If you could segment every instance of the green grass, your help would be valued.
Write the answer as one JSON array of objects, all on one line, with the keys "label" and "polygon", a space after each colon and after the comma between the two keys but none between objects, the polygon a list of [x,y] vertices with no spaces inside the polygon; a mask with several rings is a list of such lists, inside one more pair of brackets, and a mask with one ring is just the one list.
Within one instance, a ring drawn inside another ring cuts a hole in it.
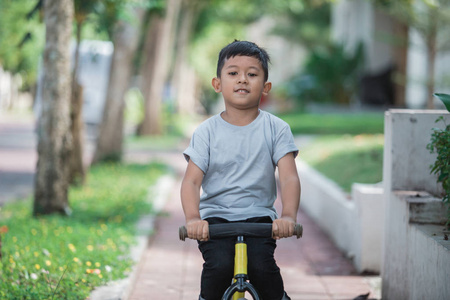
[{"label": "green grass", "polygon": [[384,114],[382,113],[332,114],[305,114],[293,113],[291,114],[287,114],[279,115],[280,118],[284,120],[290,125],[291,129],[294,134],[350,134],[354,135],[359,134],[376,134],[384,132]]},{"label": "green grass", "polygon": [[185,138],[181,136],[177,135],[162,135],[160,136],[147,136],[143,137],[137,136],[131,136],[127,137],[126,142],[126,147],[131,149],[160,150],[165,150],[176,149]]},{"label": "green grass", "polygon": [[353,136],[349,135],[331,135],[319,136],[309,145],[301,149],[300,157],[315,169],[334,181],[346,191],[350,192],[352,183],[377,183],[382,180],[383,152],[384,137],[382,134],[370,135],[366,134]]},{"label": "green grass", "polygon": [[2,250],[3,257],[0,263],[0,299],[85,299],[93,288],[124,277],[130,272],[133,263],[129,255],[130,248],[136,241],[136,224],[140,216],[151,212],[151,205],[146,202],[147,189],[161,175],[166,171],[165,166],[156,164],[139,165],[103,164],[92,168],[88,176],[88,183],[83,187],[70,189],[70,203],[74,213],[69,217],[56,215],[32,218],[32,203],[31,199],[8,204],[0,208],[0,232],[2,232]]}]

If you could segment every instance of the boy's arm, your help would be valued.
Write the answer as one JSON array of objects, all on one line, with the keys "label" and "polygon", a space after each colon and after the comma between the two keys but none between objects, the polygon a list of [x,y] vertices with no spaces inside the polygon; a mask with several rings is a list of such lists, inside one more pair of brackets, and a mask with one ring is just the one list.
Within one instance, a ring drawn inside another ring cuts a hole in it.
[{"label": "boy's arm", "polygon": [[282,211],[281,218],[275,220],[273,224],[273,234],[275,239],[293,236],[294,228],[296,222],[298,209],[300,202],[300,182],[296,167],[295,160],[293,153],[288,153],[278,161],[278,168],[282,206]]},{"label": "boy's arm", "polygon": [[201,169],[190,160],[189,161],[181,186],[181,201],[186,220],[186,226],[189,238],[202,241],[206,241],[209,235],[208,222],[201,219],[199,211],[200,195],[200,190],[204,174]]}]

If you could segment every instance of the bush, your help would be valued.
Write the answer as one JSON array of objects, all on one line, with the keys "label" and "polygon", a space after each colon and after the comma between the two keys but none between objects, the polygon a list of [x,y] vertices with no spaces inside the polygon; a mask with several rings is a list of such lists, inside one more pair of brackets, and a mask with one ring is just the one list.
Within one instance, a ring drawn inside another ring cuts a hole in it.
[{"label": "bush", "polygon": [[293,99],[297,102],[298,107],[303,108],[309,102],[321,102],[345,104],[349,104],[356,93],[364,55],[363,46],[361,43],[352,55],[349,55],[342,45],[334,44],[326,48],[312,51],[306,62],[304,69],[301,73],[296,75],[282,87],[286,96]]},{"label": "bush", "polygon": [[[443,201],[447,207],[447,219],[446,226],[450,228],[450,125],[446,124],[444,119],[441,115],[435,122],[444,122],[444,129],[438,128],[434,128],[431,137],[431,142],[427,146],[431,153],[436,152],[437,156],[435,163],[430,166],[432,174],[436,174],[438,177],[437,182],[441,182],[444,192]],[[448,111],[450,112],[450,95],[444,94],[434,94],[443,101]]]}]

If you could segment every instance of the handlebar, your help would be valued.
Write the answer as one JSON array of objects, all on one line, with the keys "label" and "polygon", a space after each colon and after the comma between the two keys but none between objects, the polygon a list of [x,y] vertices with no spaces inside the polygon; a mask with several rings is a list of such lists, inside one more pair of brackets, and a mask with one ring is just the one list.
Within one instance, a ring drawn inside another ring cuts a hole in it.
[{"label": "handlebar", "polygon": [[[272,223],[249,223],[240,222],[236,223],[209,224],[209,239],[218,239],[222,238],[242,236],[249,237],[272,237]],[[294,231],[294,235],[297,239],[302,237],[303,232],[303,228],[301,224],[295,224]],[[180,240],[184,241],[188,236],[186,226],[179,227],[179,236]]]}]

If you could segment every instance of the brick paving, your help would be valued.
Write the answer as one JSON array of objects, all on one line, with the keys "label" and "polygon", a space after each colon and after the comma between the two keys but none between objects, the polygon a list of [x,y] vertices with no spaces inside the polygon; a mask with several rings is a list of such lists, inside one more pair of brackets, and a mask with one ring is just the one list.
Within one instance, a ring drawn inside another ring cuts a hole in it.
[{"label": "brick paving", "polygon": [[[179,151],[154,154],[144,151],[129,151],[126,155],[127,160],[136,162],[157,159],[172,165],[178,176],[178,180],[166,205],[163,213],[156,221],[156,232],[150,239],[139,264],[129,300],[151,299],[156,300],[193,300],[198,298],[201,267],[203,262],[195,241],[189,240],[182,242],[178,240],[178,227],[184,224],[184,219],[179,198],[179,185],[186,164]],[[297,219],[304,225],[304,237],[299,240],[294,238],[279,240],[276,252],[276,259],[282,271],[286,290],[293,300],[334,300],[353,299],[359,295],[370,293],[369,299],[379,299],[379,288],[374,288],[379,282],[379,277],[366,277],[357,274],[351,264],[312,220],[301,211]],[[29,195],[32,191],[32,186],[37,156],[35,150],[35,137],[33,131],[33,123],[7,119],[0,117],[0,203]]]}]

